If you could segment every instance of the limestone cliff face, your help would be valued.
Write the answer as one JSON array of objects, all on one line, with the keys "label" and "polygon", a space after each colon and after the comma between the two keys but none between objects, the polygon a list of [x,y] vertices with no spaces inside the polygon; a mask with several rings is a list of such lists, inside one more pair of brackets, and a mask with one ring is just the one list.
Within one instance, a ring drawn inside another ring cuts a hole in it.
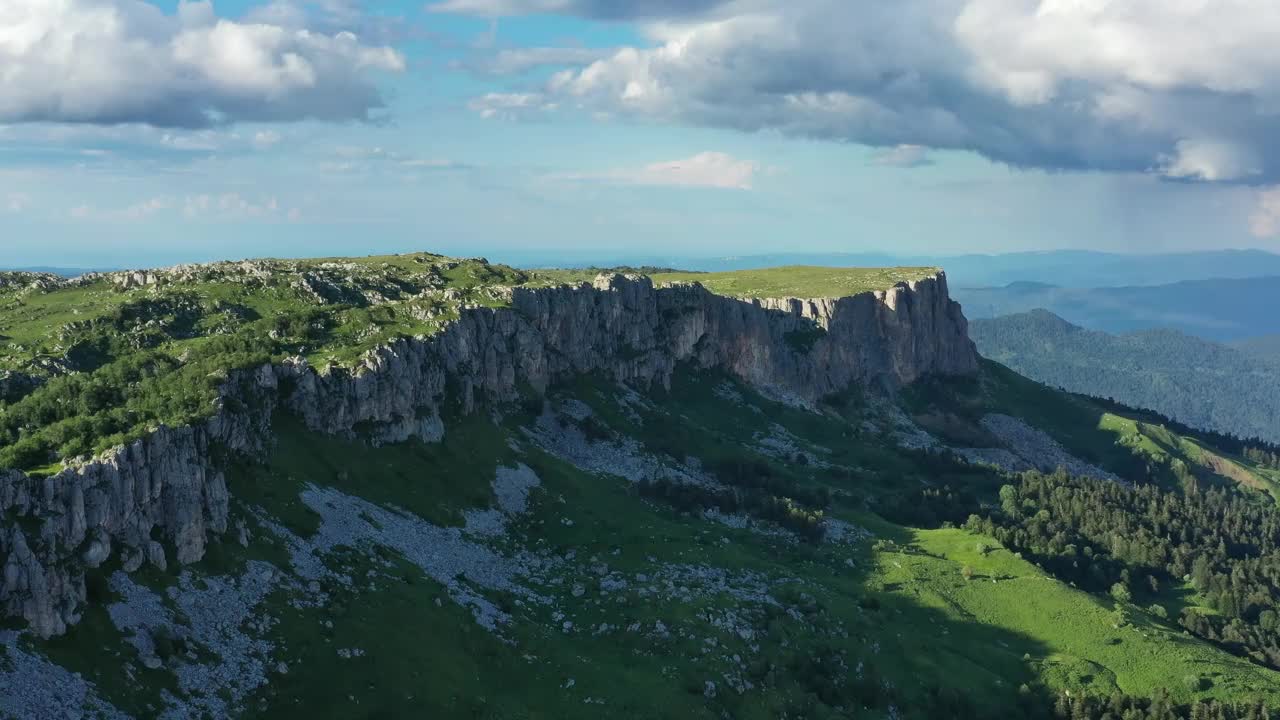
[{"label": "limestone cliff face", "polygon": [[970,374],[977,370],[977,354],[967,335],[967,323],[958,305],[949,299],[943,274],[907,285],[835,300],[739,300],[716,295],[694,284],[655,289],[648,280],[602,275],[592,287],[513,290],[510,309],[470,311],[445,331],[427,340],[404,340],[370,354],[354,372],[316,373],[300,365],[291,366],[297,387],[285,402],[314,428],[332,433],[346,433],[358,423],[389,441],[438,435],[437,408],[450,389],[468,412],[480,401],[514,399],[522,382],[540,391],[557,380],[577,373],[602,372],[621,382],[666,385],[678,363],[728,370],[769,395],[806,406],[856,383],[901,386],[929,374]]},{"label": "limestone cliff face", "polygon": [[417,437],[434,442],[446,431],[439,412],[449,404],[467,413],[486,403],[515,399],[526,385],[539,392],[573,374],[597,372],[638,385],[668,384],[678,364],[726,370],[776,399],[811,406],[826,395],[861,383],[898,387],[930,374],[968,374],[977,371],[977,357],[960,307],[949,299],[944,274],[909,284],[841,299],[739,300],[716,295],[694,284],[655,289],[648,279],[602,275],[590,286],[511,290],[510,308],[465,310],[457,321],[430,338],[402,340],[369,353],[354,370],[317,371],[299,359],[236,373],[225,383],[216,413],[205,424],[184,428],[159,428],[148,437],[42,480],[18,472],[0,473],[0,613],[24,618],[41,635],[59,634],[78,619],[85,599],[83,571],[117,555],[127,571],[143,564],[199,561],[210,538],[227,531],[229,497],[214,449],[254,455],[270,446],[270,416],[279,406],[295,412],[314,430],[389,443]]}]

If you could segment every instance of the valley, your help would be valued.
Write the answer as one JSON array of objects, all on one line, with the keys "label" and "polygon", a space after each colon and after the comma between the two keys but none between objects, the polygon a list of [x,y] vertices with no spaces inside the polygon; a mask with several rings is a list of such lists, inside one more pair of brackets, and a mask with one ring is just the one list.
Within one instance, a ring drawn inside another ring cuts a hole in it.
[{"label": "valley", "polygon": [[1275,421],[1280,415],[1280,367],[1270,358],[1265,341],[1235,346],[1217,343],[1169,329],[1142,330],[1118,335],[1079,327],[1043,309],[972,322],[970,332],[982,354],[1036,380],[1074,392],[1110,398],[1132,406],[1147,408],[1191,426],[1272,443],[1280,442],[1280,428]]}]

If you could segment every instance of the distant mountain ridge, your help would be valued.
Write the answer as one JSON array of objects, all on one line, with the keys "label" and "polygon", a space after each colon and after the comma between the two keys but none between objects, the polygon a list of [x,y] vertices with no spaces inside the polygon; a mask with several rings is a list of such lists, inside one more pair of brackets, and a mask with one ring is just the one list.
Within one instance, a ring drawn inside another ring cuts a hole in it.
[{"label": "distant mountain ridge", "polygon": [[1125,333],[1158,328],[1170,328],[1213,341],[1230,342],[1263,335],[1280,334],[1280,315],[1273,311],[1280,303],[1280,277],[1195,280],[1156,286],[1102,287],[1078,288],[1023,282],[988,288],[954,288],[952,295],[963,304],[967,318],[982,319],[1027,312],[1040,308],[1046,309],[1071,323],[1095,330],[1114,333]]},{"label": "distant mountain ridge", "polygon": [[1081,328],[1048,311],[1042,309],[990,319],[972,320],[969,333],[982,354],[1034,379],[1078,393],[1114,399],[1125,404],[1152,409],[1190,426],[1280,443],[1280,363],[1263,361],[1241,350],[1168,329],[1156,329],[1118,335]]}]

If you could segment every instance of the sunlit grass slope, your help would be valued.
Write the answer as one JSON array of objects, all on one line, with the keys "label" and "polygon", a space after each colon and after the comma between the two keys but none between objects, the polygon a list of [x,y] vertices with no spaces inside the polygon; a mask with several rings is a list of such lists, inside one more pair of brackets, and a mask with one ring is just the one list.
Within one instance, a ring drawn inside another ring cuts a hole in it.
[{"label": "sunlit grass slope", "polygon": [[776,268],[709,273],[659,273],[652,276],[656,283],[697,282],[715,293],[736,297],[780,298],[786,297],[809,298],[839,298],[870,291],[885,290],[899,283],[916,281],[937,274],[941,268],[929,267],[858,268],[842,268],[807,266],[788,266]]}]

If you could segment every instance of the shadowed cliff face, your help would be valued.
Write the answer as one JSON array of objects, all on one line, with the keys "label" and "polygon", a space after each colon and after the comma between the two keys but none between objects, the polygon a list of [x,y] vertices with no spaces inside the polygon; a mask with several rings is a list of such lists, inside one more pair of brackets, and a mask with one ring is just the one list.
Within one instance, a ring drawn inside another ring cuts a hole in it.
[{"label": "shadowed cliff face", "polygon": [[[592,286],[511,290],[511,308],[465,310],[458,321],[433,337],[402,340],[369,353],[354,370],[312,369],[301,359],[232,374],[213,417],[199,427],[159,429],[147,438],[42,480],[18,472],[0,473],[0,558],[0,613],[24,618],[40,636],[59,634],[78,619],[85,598],[83,566],[96,567],[117,552],[126,571],[172,559],[185,564],[201,559],[209,537],[227,531],[229,501],[225,480],[210,455],[215,446],[251,456],[270,444],[270,416],[279,406],[297,413],[312,429],[348,437],[359,433],[375,442],[396,442],[415,437],[434,442],[444,434],[441,409],[471,412],[485,403],[515,400],[524,386],[540,392],[558,380],[593,371],[637,386],[668,385],[678,363],[727,370],[774,398],[811,407],[823,397],[855,385],[901,386],[924,376],[976,373],[978,360],[960,307],[949,298],[944,274],[905,285],[846,298],[740,300],[716,295],[695,284],[656,289],[649,279],[600,275]],[[158,530],[166,544],[151,539]]]}]

